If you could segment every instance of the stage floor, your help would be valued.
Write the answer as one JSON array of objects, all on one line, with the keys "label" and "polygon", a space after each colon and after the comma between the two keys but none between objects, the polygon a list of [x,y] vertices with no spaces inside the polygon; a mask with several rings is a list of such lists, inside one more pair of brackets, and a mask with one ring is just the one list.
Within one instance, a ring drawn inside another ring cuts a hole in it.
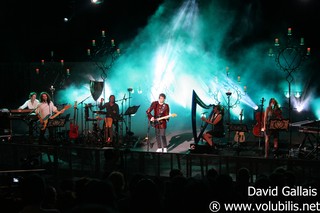
[{"label": "stage floor", "polygon": [[[266,159],[264,156],[264,145],[263,138],[258,138],[246,133],[244,142],[238,143],[234,140],[234,134],[226,135],[225,139],[218,143],[218,151],[213,152],[207,145],[200,141],[196,150],[189,150],[194,143],[193,135],[191,131],[176,131],[174,132],[167,132],[168,153],[156,153],[157,146],[153,136],[146,138],[142,136],[134,136],[132,141],[122,143],[117,146],[110,147],[102,146],[101,141],[87,140],[88,136],[77,142],[66,140],[62,137],[59,139],[59,143],[55,144],[38,145],[36,141],[30,141],[28,136],[14,136],[9,140],[3,138],[0,144],[1,160],[0,168],[2,173],[15,170],[17,174],[22,171],[28,171],[31,169],[44,169],[48,175],[51,175],[57,179],[68,177],[79,177],[83,176],[102,177],[112,170],[121,170],[128,176],[138,173],[144,173],[151,176],[157,176],[168,177],[171,169],[180,169],[186,176],[203,178],[211,167],[222,173],[228,173],[234,178],[238,169],[242,167],[248,168],[252,173],[253,180],[259,175],[265,173],[270,173],[275,169],[279,167],[284,167],[292,170],[298,173],[301,179],[318,175],[320,165],[318,159],[318,153],[314,148],[316,141],[312,140],[306,140],[306,135],[298,132],[291,132],[291,141],[289,132],[281,132],[279,145],[280,151],[279,158],[274,159],[272,155]],[[294,152],[290,157],[289,150],[293,148]],[[301,151],[297,152],[302,144]]]}]

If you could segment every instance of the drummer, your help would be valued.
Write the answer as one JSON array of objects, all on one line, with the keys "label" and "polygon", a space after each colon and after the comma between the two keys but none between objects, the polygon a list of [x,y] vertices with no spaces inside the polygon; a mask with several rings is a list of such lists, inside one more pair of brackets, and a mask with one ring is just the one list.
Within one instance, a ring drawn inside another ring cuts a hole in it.
[{"label": "drummer", "polygon": [[113,135],[114,137],[113,124],[115,127],[116,134],[118,134],[118,127],[119,111],[119,107],[117,103],[115,103],[115,97],[114,95],[110,95],[109,98],[109,102],[104,103],[104,98],[101,98],[101,101],[99,107],[100,110],[106,109],[106,116],[104,120],[104,130],[105,142],[107,146],[109,146],[113,145],[113,140],[114,142]]}]

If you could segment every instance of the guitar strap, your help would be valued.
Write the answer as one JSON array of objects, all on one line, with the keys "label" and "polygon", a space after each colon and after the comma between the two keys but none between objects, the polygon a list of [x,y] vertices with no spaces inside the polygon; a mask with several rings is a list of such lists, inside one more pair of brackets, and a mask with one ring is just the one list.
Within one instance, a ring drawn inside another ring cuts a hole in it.
[{"label": "guitar strap", "polygon": [[161,105],[160,117],[164,116],[163,115],[163,113],[165,109],[165,103],[163,103],[162,107]]},{"label": "guitar strap", "polygon": [[[165,105],[167,104],[163,103],[160,109],[160,111],[157,117],[158,117],[158,118],[163,116],[163,113],[165,109]],[[158,101],[157,104],[156,109],[158,109],[159,103]]]}]

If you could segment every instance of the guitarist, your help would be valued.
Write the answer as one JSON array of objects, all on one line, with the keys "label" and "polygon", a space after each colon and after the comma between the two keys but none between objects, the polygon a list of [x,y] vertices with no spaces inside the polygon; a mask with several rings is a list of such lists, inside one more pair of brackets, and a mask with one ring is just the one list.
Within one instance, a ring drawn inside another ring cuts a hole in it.
[{"label": "guitarist", "polygon": [[[155,134],[158,148],[155,152],[167,152],[167,146],[166,133],[167,123],[169,120],[169,118],[160,120],[159,119],[158,123],[156,119],[164,116],[168,116],[170,111],[169,104],[165,103],[166,95],[162,92],[159,96],[158,101],[153,101],[150,106],[147,110],[146,113],[150,122],[155,122],[154,129],[155,127]],[[152,116],[152,112],[153,110],[153,114]]]},{"label": "guitarist", "polygon": [[[50,95],[46,92],[42,92],[40,95],[40,102],[36,110],[36,114],[37,114],[41,125],[39,139],[38,143],[41,144],[43,144],[44,139],[45,139],[46,125],[48,121],[49,117],[53,115],[53,113],[63,113],[64,111],[64,109],[63,108],[60,112],[57,108],[51,100],[51,99]],[[53,142],[53,130],[55,130],[51,127],[49,127],[49,141]]]}]

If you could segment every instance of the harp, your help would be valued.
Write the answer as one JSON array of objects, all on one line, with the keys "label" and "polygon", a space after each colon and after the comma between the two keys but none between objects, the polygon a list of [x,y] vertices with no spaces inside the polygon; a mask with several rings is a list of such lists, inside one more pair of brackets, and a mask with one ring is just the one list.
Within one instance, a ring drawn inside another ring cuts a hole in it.
[{"label": "harp", "polygon": [[[207,127],[208,123],[205,123],[200,130],[198,134],[197,131],[197,120],[196,122],[197,114],[197,106],[198,106],[204,109],[209,109],[213,107],[215,105],[206,105],[198,96],[194,90],[193,89],[192,100],[192,107],[191,105],[192,115],[191,117],[192,121],[192,128],[194,140],[194,141],[197,145],[202,135]],[[211,117],[213,113],[213,110],[211,110],[209,117]]]}]

